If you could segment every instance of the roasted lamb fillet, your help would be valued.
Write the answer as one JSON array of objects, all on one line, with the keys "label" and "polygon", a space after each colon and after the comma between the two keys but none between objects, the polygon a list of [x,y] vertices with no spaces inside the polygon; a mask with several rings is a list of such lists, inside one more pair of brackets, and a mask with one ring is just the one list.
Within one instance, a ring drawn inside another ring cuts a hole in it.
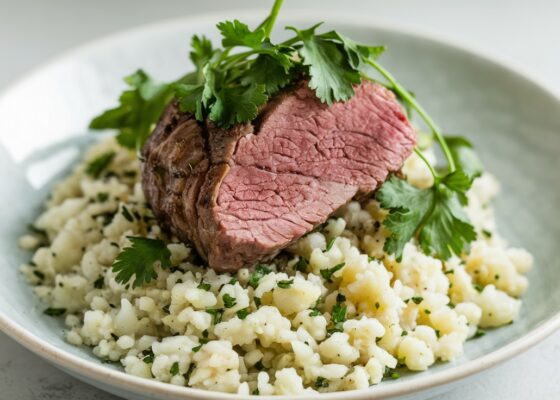
[{"label": "roasted lamb fillet", "polygon": [[181,112],[176,103],[170,104],[143,149],[142,182],[146,196],[162,226],[169,229],[183,241],[192,242],[201,256],[207,260],[209,266],[219,271],[233,271],[270,258],[318,225],[326,221],[330,215],[353,198],[367,196],[382,184],[390,172],[398,171],[415,146],[415,133],[393,93],[378,84],[366,81],[355,87],[355,94],[349,101],[328,106],[320,102],[304,80],[272,98],[261,110],[257,119],[250,123],[239,124],[225,131],[210,122],[200,123],[191,115]]}]

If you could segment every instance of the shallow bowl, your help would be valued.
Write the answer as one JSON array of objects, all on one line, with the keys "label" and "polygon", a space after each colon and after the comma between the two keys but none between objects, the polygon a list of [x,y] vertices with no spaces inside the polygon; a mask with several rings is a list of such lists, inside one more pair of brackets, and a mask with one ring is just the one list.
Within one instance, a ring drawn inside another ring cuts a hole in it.
[{"label": "shallow bowl", "polygon": [[[329,28],[337,29],[363,42],[387,45],[389,49],[381,60],[417,97],[448,133],[465,135],[474,142],[486,166],[502,183],[502,194],[496,202],[497,217],[501,233],[513,244],[525,247],[535,255],[536,267],[530,274],[530,288],[525,296],[519,320],[510,326],[490,332],[482,338],[467,342],[464,356],[452,363],[439,363],[423,373],[408,374],[399,379],[359,391],[321,395],[325,399],[362,399],[417,396],[421,391],[432,396],[538,343],[560,326],[560,262],[555,250],[560,237],[560,199],[560,99],[519,69],[455,44],[445,42],[432,35],[380,24],[365,17],[344,18],[299,12],[297,16],[284,15],[277,25],[309,26],[323,16]],[[63,341],[61,321],[43,315],[41,306],[18,272],[19,265],[27,261],[30,255],[18,249],[17,240],[37,214],[53,182],[69,170],[83,149],[96,136],[87,133],[87,125],[92,116],[113,103],[124,86],[120,78],[141,67],[161,79],[170,79],[181,75],[191,67],[186,63],[190,35],[203,33],[216,40],[215,23],[221,19],[241,16],[223,13],[169,21],[109,37],[70,53],[39,69],[15,85],[0,98],[0,241],[0,274],[2,278],[0,294],[0,328],[29,349],[75,377],[120,396],[131,399],[223,399],[240,397],[179,387],[126,375],[117,367],[100,363],[88,349],[75,347]],[[256,24],[265,12],[253,12],[240,17]],[[278,29],[278,36],[286,34]]]}]

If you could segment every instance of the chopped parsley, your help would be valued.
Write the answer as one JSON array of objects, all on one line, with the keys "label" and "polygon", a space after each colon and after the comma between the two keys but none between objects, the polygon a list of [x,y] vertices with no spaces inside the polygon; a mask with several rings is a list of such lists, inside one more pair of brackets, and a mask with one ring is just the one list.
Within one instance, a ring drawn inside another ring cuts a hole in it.
[{"label": "chopped parsley", "polygon": [[394,380],[398,379],[400,378],[400,374],[394,371],[393,369],[386,367],[386,369],[384,375],[385,378],[390,378]]},{"label": "chopped parsley", "polygon": [[315,308],[311,310],[309,314],[310,317],[315,317],[321,315],[321,311],[319,309]]},{"label": "chopped parsley", "polygon": [[479,329],[478,328],[473,336],[473,339],[479,338],[485,335],[487,333],[483,330]]},{"label": "chopped parsley", "polygon": [[328,379],[320,376],[316,379],[315,383],[315,387],[318,388],[327,388],[329,385]]},{"label": "chopped parsley", "polygon": [[96,197],[98,202],[100,202],[102,203],[108,200],[109,198],[109,193],[105,192],[99,192]]},{"label": "chopped parsley", "polygon": [[320,273],[323,278],[329,282],[332,282],[332,277],[334,273],[341,269],[345,266],[345,262],[338,264],[331,268],[324,269],[320,270]]},{"label": "chopped parsley", "polygon": [[454,270],[452,269],[450,270],[448,270],[444,271],[444,274],[454,274]]},{"label": "chopped parsley", "polygon": [[132,242],[131,246],[123,249],[117,257],[112,266],[113,271],[117,274],[115,279],[119,283],[125,285],[135,276],[132,286],[135,287],[141,286],[145,283],[148,283],[157,278],[157,274],[154,268],[155,263],[159,264],[163,268],[171,268],[171,253],[165,244],[160,240],[152,239],[141,237],[133,237],[129,236],[128,239]]},{"label": "chopped parsley", "polygon": [[211,284],[207,283],[203,281],[201,281],[199,285],[198,284],[197,288],[200,289],[207,291],[210,291],[211,287]]},{"label": "chopped parsley", "polygon": [[481,293],[483,291],[483,287],[481,285],[477,284],[473,284],[473,288],[478,292]]},{"label": "chopped parsley", "polygon": [[493,235],[491,231],[483,229],[482,232],[484,236],[488,238],[492,238],[492,234]]},{"label": "chopped parsley", "polygon": [[278,287],[285,289],[289,288],[293,285],[294,281],[294,279],[290,279],[288,280],[282,280],[277,282]]},{"label": "chopped parsley", "polygon": [[134,217],[133,216],[125,205],[122,205],[122,208],[121,213],[127,221],[132,222],[134,221]]},{"label": "chopped parsley", "polygon": [[254,288],[257,288],[259,284],[261,278],[268,274],[272,272],[270,269],[265,266],[261,264],[259,264],[255,269],[255,270],[251,275],[248,282],[248,285]]},{"label": "chopped parsley", "polygon": [[192,352],[196,353],[197,352],[200,350],[205,343],[200,343],[200,344],[192,348]]},{"label": "chopped parsley", "polygon": [[66,308],[52,308],[50,307],[44,310],[44,314],[48,315],[49,316],[60,316],[66,313]]},{"label": "chopped parsley", "polygon": [[346,321],[347,305],[342,303],[346,300],[343,295],[340,299],[337,295],[337,303],[333,307],[331,311],[331,324],[332,324],[331,328],[327,329],[327,333],[331,334],[335,332],[343,332],[343,323]]},{"label": "chopped parsley", "polygon": [[221,309],[206,309],[206,312],[214,317],[213,318],[212,320],[214,324],[217,324],[221,322],[223,314],[224,311]]},{"label": "chopped parsley", "polygon": [[142,359],[142,361],[147,364],[151,364],[154,362],[155,356],[151,348],[147,351],[145,352],[147,353]]},{"label": "chopped parsley", "polygon": [[308,262],[305,258],[300,256],[297,262],[294,267],[295,267],[295,270],[304,273],[306,273],[308,269]]},{"label": "chopped parsley", "polygon": [[196,367],[194,363],[191,363],[188,370],[184,375],[185,380],[188,385],[188,383],[190,378],[195,368]]},{"label": "chopped parsley", "polygon": [[171,367],[169,371],[172,376],[178,375],[180,370],[179,368],[179,364],[178,362],[174,362]]},{"label": "chopped parsley", "polygon": [[421,303],[423,301],[423,297],[419,296],[414,296],[409,299],[413,302],[413,303],[417,305]]},{"label": "chopped parsley", "polygon": [[87,174],[94,178],[99,178],[104,171],[110,164],[116,155],[115,151],[111,151],[100,155],[94,159],[88,162],[85,169],[86,174]]},{"label": "chopped parsley", "polygon": [[243,320],[249,315],[250,311],[250,309],[249,308],[246,308],[239,310],[236,312],[236,316],[240,319]]},{"label": "chopped parsley", "polygon": [[327,252],[331,250],[337,238],[338,237],[332,237],[327,243],[326,247],[325,252]]},{"label": "chopped parsley", "polygon": [[99,276],[94,282],[94,288],[97,289],[102,289],[104,285],[104,278],[103,276]]},{"label": "chopped parsley", "polygon": [[36,270],[34,270],[33,273],[36,277],[42,280],[46,279],[45,278],[45,276],[43,272]]},{"label": "chopped parsley", "polygon": [[222,297],[222,298],[225,308],[231,308],[236,305],[236,301],[237,302],[235,297],[233,297],[227,293],[225,293]]}]

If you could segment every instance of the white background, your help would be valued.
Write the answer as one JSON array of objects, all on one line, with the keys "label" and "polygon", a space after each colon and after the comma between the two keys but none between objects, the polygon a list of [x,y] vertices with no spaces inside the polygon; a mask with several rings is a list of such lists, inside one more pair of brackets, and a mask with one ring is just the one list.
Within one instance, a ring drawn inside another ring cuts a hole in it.
[{"label": "white background", "polygon": [[[380,21],[429,30],[446,39],[455,39],[521,66],[548,84],[556,93],[560,93],[560,1],[552,0],[383,0],[285,0],[284,8],[297,9],[339,10],[340,14],[367,14]],[[0,0],[0,91],[30,70],[56,55],[89,40],[138,25],[163,19],[229,9],[239,9],[239,18],[243,19],[243,10],[251,8],[268,8],[269,0],[209,0],[199,1],[177,0],[100,0],[90,1],[68,0]],[[535,348],[477,377],[467,385],[435,399],[465,400],[496,399],[501,398],[510,400],[533,399],[560,399],[560,378],[557,367],[560,356],[560,334],[557,333]],[[84,384],[60,372],[0,333],[0,399],[21,400],[35,399],[42,400],[60,399],[69,400],[116,400],[115,397]]]}]

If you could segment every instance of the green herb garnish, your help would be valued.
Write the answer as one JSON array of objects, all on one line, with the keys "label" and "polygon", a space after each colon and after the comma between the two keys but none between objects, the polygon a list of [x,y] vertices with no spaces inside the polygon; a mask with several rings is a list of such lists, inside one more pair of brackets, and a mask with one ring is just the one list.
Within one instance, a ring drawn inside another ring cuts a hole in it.
[{"label": "green herb garnish", "polygon": [[225,293],[222,298],[225,308],[230,308],[236,305],[236,299],[237,298],[233,297],[227,293]]},{"label": "green herb garnish", "polygon": [[472,338],[474,339],[479,338],[485,335],[487,333],[483,330],[479,329],[478,328]]},{"label": "green herb garnish", "polygon": [[143,362],[147,364],[151,364],[154,362],[155,356],[151,348],[149,350],[145,351],[147,353],[142,359]]},{"label": "green herb garnish", "polygon": [[34,270],[33,273],[36,277],[42,280],[46,279],[45,278],[45,276],[43,272],[36,270]]},{"label": "green herb garnish", "polygon": [[338,237],[332,237],[327,243],[326,247],[325,252],[327,252],[331,250],[337,238]]},{"label": "green herb garnish", "polygon": [[100,202],[102,203],[108,200],[109,196],[109,193],[105,192],[99,192],[96,197],[98,202]]},{"label": "green herb garnish", "polygon": [[249,315],[250,311],[250,309],[248,308],[243,308],[245,309],[238,310],[236,313],[236,314],[239,319],[243,320]]},{"label": "green herb garnish", "polygon": [[320,273],[323,278],[329,282],[332,282],[331,278],[334,273],[341,269],[345,266],[345,262],[338,264],[331,268],[324,269],[320,270]]},{"label": "green herb garnish", "polygon": [[122,209],[121,213],[127,221],[132,222],[134,221],[134,218],[128,209],[125,205],[122,205]]},{"label": "green herb garnish", "polygon": [[259,360],[254,366],[257,370],[261,371],[265,368],[262,362],[262,360]]},{"label": "green herb garnish", "polygon": [[94,282],[94,288],[97,289],[102,289],[104,285],[104,278],[103,276],[99,276]]},{"label": "green herb garnish", "polygon": [[158,276],[153,266],[157,263],[164,268],[171,268],[171,254],[165,243],[160,240],[138,237],[126,237],[132,242],[131,246],[123,249],[116,259],[112,266],[113,270],[117,274],[115,280],[122,285],[126,284],[135,276],[133,287],[137,287],[150,282]]},{"label": "green herb garnish", "polygon": [[328,379],[327,379],[323,377],[318,377],[315,382],[315,387],[318,388],[327,388],[329,385]]},{"label": "green herb garnish", "polygon": [[66,309],[64,308],[52,308],[50,307],[44,310],[44,314],[48,315],[49,316],[59,316],[63,315],[66,311]]},{"label": "green herb garnish", "polygon": [[310,317],[315,317],[321,315],[321,311],[320,310],[315,308],[316,309],[312,309],[309,314]]},{"label": "green herb garnish", "polygon": [[221,322],[224,310],[220,309],[207,309],[206,312],[213,316],[213,323],[216,324],[220,323]]},{"label": "green herb garnish", "polygon": [[115,151],[112,151],[102,154],[89,162],[86,166],[85,171],[86,173],[94,178],[99,178],[102,173],[110,164],[116,155]]},{"label": "green herb garnish", "polygon": [[257,288],[262,277],[272,272],[270,269],[265,266],[261,264],[259,264],[251,276],[248,282],[248,285],[254,288]]},{"label": "green herb garnish", "polygon": [[174,362],[171,367],[169,372],[170,372],[171,375],[174,376],[178,374],[179,374],[179,364],[178,362]]},{"label": "green herb garnish", "polygon": [[297,262],[294,267],[295,267],[295,270],[304,273],[306,273],[308,269],[308,262],[305,258],[300,256]]},{"label": "green herb garnish", "polygon": [[282,280],[277,282],[278,287],[285,289],[286,289],[292,286],[294,281],[294,279],[290,279],[288,280]]}]

